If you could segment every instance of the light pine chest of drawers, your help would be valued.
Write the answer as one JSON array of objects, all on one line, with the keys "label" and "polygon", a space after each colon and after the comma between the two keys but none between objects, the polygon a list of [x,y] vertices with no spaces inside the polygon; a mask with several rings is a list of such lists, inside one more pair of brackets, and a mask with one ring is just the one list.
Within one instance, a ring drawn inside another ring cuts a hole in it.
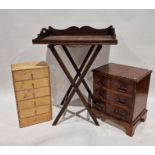
[{"label": "light pine chest of drawers", "polygon": [[13,81],[14,88],[16,100],[19,123],[19,127],[24,127],[36,124],[47,121],[50,121],[52,118],[52,110],[51,95],[50,78],[49,69],[48,65],[44,62],[43,61],[41,62],[35,62],[19,64],[13,64],[11,65]]},{"label": "light pine chest of drawers", "polygon": [[109,63],[109,64],[99,67],[93,70],[94,89],[93,96],[93,108],[92,108],[96,116],[97,117],[101,118],[103,120],[110,120],[121,126],[126,130],[126,134],[130,136],[133,136],[136,126],[141,122],[145,121],[147,112],[146,105],[147,107],[147,99],[151,74],[152,71],[150,70],[123,65],[116,64],[112,63]]}]

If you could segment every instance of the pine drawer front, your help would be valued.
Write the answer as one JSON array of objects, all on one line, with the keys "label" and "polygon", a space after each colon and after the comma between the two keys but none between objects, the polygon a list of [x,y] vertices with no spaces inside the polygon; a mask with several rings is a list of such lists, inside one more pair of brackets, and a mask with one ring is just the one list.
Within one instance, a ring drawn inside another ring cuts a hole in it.
[{"label": "pine drawer front", "polygon": [[25,118],[35,116],[35,115],[47,113],[51,111],[51,106],[50,105],[46,105],[44,106],[40,106],[29,109],[24,109],[19,111],[19,114],[20,118]]},{"label": "pine drawer front", "polygon": [[31,80],[32,78],[32,70],[22,70],[20,71],[13,71],[13,78],[14,82],[18,81],[27,80]]},{"label": "pine drawer front", "polygon": [[36,113],[37,115],[46,113],[50,112],[51,108],[51,106],[50,105],[46,105],[44,106],[40,106],[36,107]]},{"label": "pine drawer front", "polygon": [[15,90],[18,91],[30,89],[44,87],[49,86],[49,79],[48,78],[44,78],[42,79],[31,80],[21,81],[15,82]]},{"label": "pine drawer front", "polygon": [[17,101],[20,101],[29,99],[33,99],[35,97],[34,92],[34,91],[32,88],[31,90],[27,90],[16,92],[16,97]]},{"label": "pine drawer front", "polygon": [[52,118],[51,112],[49,113],[41,114],[39,115],[27,118],[24,118],[20,119],[20,126],[21,128],[24,127],[36,124],[48,121],[50,121]]},{"label": "pine drawer front", "polygon": [[33,80],[33,87],[36,88],[45,87],[49,86],[49,79],[47,78],[42,78],[44,79],[39,79]]},{"label": "pine drawer front", "polygon": [[19,110],[20,109],[35,108],[33,107],[38,106],[50,105],[51,101],[50,96],[44,96],[46,97],[42,97],[28,100],[20,101],[17,102]]},{"label": "pine drawer front", "polygon": [[35,100],[36,106],[50,105],[51,101],[51,100],[50,96],[44,96],[46,97],[36,98]]},{"label": "pine drawer front", "polygon": [[16,95],[17,101],[27,100],[28,99],[32,99],[37,97],[48,96],[50,95],[50,88],[48,87],[42,87],[44,88],[33,89],[21,91],[16,92]]},{"label": "pine drawer front", "polygon": [[18,101],[17,102],[17,103],[19,110],[25,109],[34,108],[36,106],[35,103],[35,99],[28,99],[30,100]]},{"label": "pine drawer front", "polygon": [[18,81],[29,80],[42,78],[46,78],[50,75],[48,75],[49,73],[48,68],[44,68],[40,69],[34,69],[24,70],[14,71],[13,73],[14,81]]},{"label": "pine drawer front", "polygon": [[36,124],[37,122],[37,116],[33,116],[33,117],[26,118],[22,118],[18,121],[20,121],[20,126],[21,128],[25,127]]},{"label": "pine drawer front", "polygon": [[33,79],[44,78],[49,77],[49,72],[48,68],[43,68],[45,69],[41,69],[33,70],[33,71],[32,75]]},{"label": "pine drawer front", "polygon": [[49,96],[50,94],[50,88],[48,87],[44,87],[42,88],[34,89],[34,96],[36,97]]},{"label": "pine drawer front", "polygon": [[25,118],[35,116],[36,114],[35,108],[31,108],[33,109],[28,109],[20,110],[19,113],[20,118]]}]

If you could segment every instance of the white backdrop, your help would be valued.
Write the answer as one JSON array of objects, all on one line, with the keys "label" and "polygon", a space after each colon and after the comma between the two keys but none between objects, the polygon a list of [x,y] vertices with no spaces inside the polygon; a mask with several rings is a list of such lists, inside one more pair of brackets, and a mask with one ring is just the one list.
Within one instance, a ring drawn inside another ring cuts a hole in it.
[{"label": "white backdrop", "polygon": [[[148,104],[149,115],[147,121],[138,127],[135,135],[132,140],[119,130],[105,123],[100,122],[101,126],[97,128],[81,120],[70,120],[70,123],[63,123],[56,127],[50,128],[51,122],[41,124],[19,130],[18,125],[14,94],[12,84],[12,79],[11,75],[10,64],[34,60],[46,60],[50,66],[51,70],[53,97],[53,104],[58,104],[62,98],[63,95],[69,84],[62,71],[45,45],[32,45],[32,39],[40,32],[41,28],[51,26],[62,29],[71,26],[81,26],[88,25],[97,28],[103,28],[112,25],[115,27],[118,40],[118,45],[110,46],[104,46],[93,66],[96,67],[104,64],[108,62],[112,62],[146,68],[155,70],[155,60],[154,62],[155,55],[154,51],[155,37],[155,33],[154,29],[155,25],[155,10],[0,10],[0,59],[0,106],[1,104],[0,113],[0,145],[154,145],[155,134],[154,111],[153,99],[155,91],[154,87],[155,83],[155,78],[154,73],[152,74]],[[76,49],[72,49],[72,54],[76,59],[77,65],[85,53],[84,50],[89,47],[85,47],[84,49],[77,49],[82,51],[77,53]],[[88,72],[87,79],[90,85],[91,84],[92,78],[91,72]],[[72,130],[74,141],[66,138]],[[38,138],[38,135],[42,130],[47,131],[46,135],[42,134]],[[114,137],[115,141],[107,141],[105,140],[110,137]],[[74,72],[67,61],[68,66],[72,71],[73,76]],[[57,113],[57,109],[54,109],[54,117]],[[123,138],[122,142],[116,142],[121,138]],[[34,136],[27,137],[31,132]],[[93,142],[88,139],[93,137]],[[85,134],[89,129],[90,133]],[[36,128],[38,132],[33,132]],[[80,140],[81,137],[85,137],[84,139]],[[20,138],[24,138],[22,142]],[[77,134],[77,131],[82,131]],[[57,48],[61,51],[60,47]],[[94,134],[92,136],[92,130]]]}]

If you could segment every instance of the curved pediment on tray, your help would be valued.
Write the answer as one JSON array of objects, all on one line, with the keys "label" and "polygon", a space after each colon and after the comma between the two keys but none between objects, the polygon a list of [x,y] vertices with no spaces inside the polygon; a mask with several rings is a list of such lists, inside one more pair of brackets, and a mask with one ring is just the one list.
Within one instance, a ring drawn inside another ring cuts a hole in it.
[{"label": "curved pediment on tray", "polygon": [[106,28],[102,29],[98,29],[88,26],[84,26],[80,27],[72,26],[68,28],[64,29],[56,29],[50,26],[47,28],[42,28],[37,38],[43,38],[49,36],[54,36],[52,35],[56,36],[63,35],[61,36],[66,35],[110,35],[114,37],[116,36],[115,34],[115,30],[113,26],[110,26]]}]

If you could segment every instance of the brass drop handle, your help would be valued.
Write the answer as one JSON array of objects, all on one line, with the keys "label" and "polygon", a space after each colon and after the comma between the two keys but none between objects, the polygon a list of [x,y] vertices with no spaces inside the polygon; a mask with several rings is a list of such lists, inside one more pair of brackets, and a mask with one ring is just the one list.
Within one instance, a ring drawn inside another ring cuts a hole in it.
[{"label": "brass drop handle", "polygon": [[127,99],[124,99],[118,98],[117,97],[116,102],[123,104],[127,104]]},{"label": "brass drop handle", "polygon": [[104,80],[100,80],[99,83],[99,84],[103,86],[104,84]]},{"label": "brass drop handle", "polygon": [[119,109],[115,109],[114,112],[116,114],[124,117],[128,114],[124,111],[125,112],[121,111],[117,110]]},{"label": "brass drop handle", "polygon": [[99,91],[99,96],[103,96],[102,97],[105,95],[103,91]]},{"label": "brass drop handle", "polygon": [[105,110],[105,105],[101,102],[96,102],[96,109],[99,111],[101,111]]},{"label": "brass drop handle", "polygon": [[118,88],[118,90],[122,92],[126,92],[128,90],[128,86],[123,84],[120,84]]}]

